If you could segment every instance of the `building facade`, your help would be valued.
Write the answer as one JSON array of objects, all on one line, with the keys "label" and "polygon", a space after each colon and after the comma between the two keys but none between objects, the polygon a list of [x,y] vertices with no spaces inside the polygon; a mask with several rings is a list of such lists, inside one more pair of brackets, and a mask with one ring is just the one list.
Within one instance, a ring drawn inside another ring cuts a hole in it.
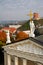
[{"label": "building facade", "polygon": [[35,20],[39,20],[40,18],[38,13],[33,13],[33,19]]},{"label": "building facade", "polygon": [[43,45],[38,44],[38,43],[33,41],[29,39],[24,40],[19,42],[14,43],[16,44],[11,44],[3,47],[4,49],[4,65],[43,65]]}]

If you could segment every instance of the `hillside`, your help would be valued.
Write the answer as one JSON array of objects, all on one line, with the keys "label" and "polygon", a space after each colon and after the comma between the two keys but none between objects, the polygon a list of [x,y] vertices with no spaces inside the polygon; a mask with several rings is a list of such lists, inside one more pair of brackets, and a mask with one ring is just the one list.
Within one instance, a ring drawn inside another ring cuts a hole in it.
[{"label": "hillside", "polygon": [[[23,24],[20,28],[17,29],[21,31],[28,30],[30,29],[29,21],[31,20],[27,20],[27,22]],[[33,20],[36,27],[37,24],[38,26],[40,26],[38,25],[43,26],[43,19],[38,19],[40,20]],[[42,34],[43,33],[43,29],[42,28],[40,29],[37,30]]]}]

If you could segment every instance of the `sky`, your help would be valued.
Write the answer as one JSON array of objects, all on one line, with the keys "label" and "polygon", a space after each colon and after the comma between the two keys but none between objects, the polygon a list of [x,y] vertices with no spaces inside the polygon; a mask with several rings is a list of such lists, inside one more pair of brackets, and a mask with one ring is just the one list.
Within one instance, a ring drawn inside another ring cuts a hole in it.
[{"label": "sky", "polygon": [[40,15],[40,17],[43,17],[43,0],[0,0],[0,20],[28,20],[29,18],[30,17],[26,15],[29,14],[29,13],[31,9],[34,14],[34,12],[38,12]]}]

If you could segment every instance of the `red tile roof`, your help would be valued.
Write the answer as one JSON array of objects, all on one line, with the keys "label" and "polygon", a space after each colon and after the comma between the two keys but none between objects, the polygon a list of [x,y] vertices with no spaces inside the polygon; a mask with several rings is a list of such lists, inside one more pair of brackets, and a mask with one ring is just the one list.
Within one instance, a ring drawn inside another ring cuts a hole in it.
[{"label": "red tile roof", "polygon": [[17,30],[15,29],[17,28],[11,27],[12,28],[8,27],[5,27],[1,29],[4,30],[9,30],[11,34],[12,33]]},{"label": "red tile roof", "polygon": [[1,30],[0,30],[1,33],[3,31]]}]

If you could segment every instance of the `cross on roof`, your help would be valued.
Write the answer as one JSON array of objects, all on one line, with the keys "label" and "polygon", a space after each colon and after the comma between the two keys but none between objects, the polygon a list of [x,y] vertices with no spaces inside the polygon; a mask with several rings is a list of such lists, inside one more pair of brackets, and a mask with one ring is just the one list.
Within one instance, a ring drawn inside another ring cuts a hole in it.
[{"label": "cross on roof", "polygon": [[29,11],[31,12],[27,15],[30,16],[30,21],[32,19],[33,15],[32,11]]}]

